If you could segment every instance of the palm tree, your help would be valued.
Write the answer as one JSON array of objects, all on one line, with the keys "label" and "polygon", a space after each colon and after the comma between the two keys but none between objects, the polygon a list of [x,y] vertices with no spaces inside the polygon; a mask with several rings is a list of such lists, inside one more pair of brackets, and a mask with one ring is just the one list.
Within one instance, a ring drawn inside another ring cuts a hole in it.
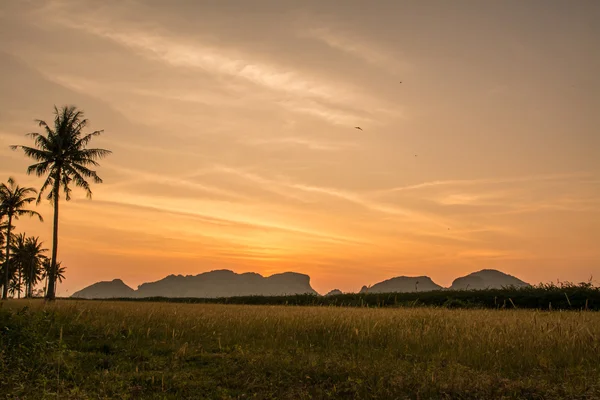
[{"label": "palm tree", "polygon": [[[50,269],[51,263],[49,259],[45,258],[42,263],[42,277],[45,281],[43,292],[46,297],[47,292],[48,282],[50,273]],[[61,284],[65,278],[64,274],[66,271],[66,266],[62,266],[62,262],[57,262],[56,269],[55,279],[57,279]],[[55,285],[56,288],[56,282]]]},{"label": "palm tree", "polygon": [[23,234],[20,234],[11,246],[13,254],[13,264],[18,268],[19,276],[19,283],[21,283],[21,274],[25,285],[25,297],[32,297],[34,287],[39,281],[42,270],[42,264],[47,258],[43,253],[48,250],[42,247],[43,243],[39,241],[39,237],[27,237]]},{"label": "palm tree", "polygon": [[[12,268],[11,274],[16,280],[18,284],[18,293],[17,297],[20,298],[22,285],[22,278],[25,262],[26,264],[26,237],[24,233],[20,233],[22,234],[17,235],[11,239],[10,249],[12,254],[11,264]],[[17,276],[17,278],[14,277],[15,273]]]},{"label": "palm tree", "polygon": [[73,106],[64,106],[59,110],[55,105],[54,110],[55,117],[53,127],[49,126],[45,121],[38,120],[38,125],[44,129],[44,133],[30,133],[29,136],[33,138],[35,147],[19,146],[11,146],[12,149],[22,149],[26,155],[37,162],[27,168],[27,174],[35,173],[38,177],[47,175],[46,179],[40,190],[38,198],[39,202],[43,193],[47,188],[52,187],[46,199],[52,201],[54,209],[53,234],[53,241],[50,266],[48,288],[46,296],[47,300],[55,300],[55,285],[57,269],[58,227],[60,190],[62,185],[66,201],[70,200],[72,191],[69,185],[73,183],[86,191],[87,197],[91,199],[92,193],[89,182],[85,179],[92,179],[94,183],[102,183],[101,179],[91,167],[99,166],[97,160],[109,155],[111,151],[95,148],[91,149],[85,148],[94,137],[100,135],[103,131],[95,131],[84,135],[82,131],[87,125],[89,121],[84,118],[84,113]]},{"label": "palm tree", "polygon": [[26,243],[26,252],[27,256],[24,270],[25,274],[26,293],[26,297],[33,297],[33,289],[40,279],[42,272],[42,264],[47,257],[43,254],[47,249],[43,248],[43,242],[39,242],[39,237],[29,237]]},{"label": "palm tree", "polygon": [[[5,253],[4,255],[6,233],[8,226],[8,222],[2,222],[3,217],[0,213],[0,286],[2,288],[4,280],[4,275],[2,267],[3,267],[5,260]],[[11,248],[17,236],[11,233]],[[12,270],[9,270],[9,277],[11,276]],[[1,296],[1,290],[0,292],[0,298]],[[13,226],[11,229],[15,227]],[[0,210],[1,212],[1,207]]]},{"label": "palm tree", "polygon": [[15,293],[19,293],[20,294],[22,287],[21,283],[14,277],[10,280],[9,291],[13,298],[14,298]]},{"label": "palm tree", "polygon": [[34,201],[36,197],[31,197],[30,194],[38,194],[34,188],[23,188],[17,185],[12,177],[8,179],[8,184],[4,183],[0,184],[0,208],[2,212],[8,219],[5,237],[6,247],[5,245],[4,280],[4,284],[2,298],[6,299],[8,295],[9,284],[10,280],[9,268],[10,262],[10,252],[11,232],[13,219],[18,220],[20,216],[26,215],[31,216],[37,216],[42,222],[44,218],[36,211],[25,209],[26,205]]},{"label": "palm tree", "polygon": [[66,266],[62,266],[61,264],[63,263],[59,262],[58,261],[56,270],[55,279],[60,283],[62,283],[65,278]]}]

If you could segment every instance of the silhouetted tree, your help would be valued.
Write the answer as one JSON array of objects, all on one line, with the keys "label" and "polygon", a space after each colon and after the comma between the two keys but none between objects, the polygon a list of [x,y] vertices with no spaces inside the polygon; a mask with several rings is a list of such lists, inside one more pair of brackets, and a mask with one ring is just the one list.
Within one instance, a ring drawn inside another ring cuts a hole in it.
[{"label": "silhouetted tree", "polygon": [[39,193],[38,202],[46,189],[51,188],[47,198],[53,203],[54,211],[52,252],[48,280],[48,289],[45,297],[52,301],[55,297],[55,285],[57,269],[58,230],[60,190],[62,186],[67,202],[71,197],[71,182],[84,189],[90,199],[92,195],[90,184],[86,179],[92,179],[94,183],[102,183],[101,179],[94,170],[89,169],[90,166],[95,167],[99,166],[98,160],[110,154],[108,150],[94,148],[90,149],[86,148],[93,138],[101,134],[101,130],[86,134],[81,131],[88,125],[88,120],[84,118],[84,113],[73,106],[65,106],[59,110],[55,105],[54,110],[55,117],[53,127],[41,120],[37,121],[39,126],[44,128],[44,133],[30,133],[29,136],[33,138],[35,147],[19,146],[10,146],[14,149],[22,149],[26,155],[37,162],[27,168],[27,174],[35,173],[38,177],[48,175]]},{"label": "silhouetted tree", "polygon": [[[56,281],[58,281],[60,283],[62,283],[65,278],[66,266],[62,266],[62,262],[58,262],[57,265],[55,277]],[[56,284],[56,282],[55,281],[55,286]]]},{"label": "silhouetted tree", "polygon": [[31,216],[38,216],[41,222],[43,219],[41,215],[35,211],[31,210],[25,209],[27,205],[35,200],[35,197],[30,197],[31,194],[37,194],[36,190],[32,188],[23,188],[17,185],[12,177],[8,179],[8,184],[4,183],[0,184],[0,208],[7,219],[7,227],[5,237],[5,250],[3,291],[2,298],[7,299],[10,280],[10,248],[12,224],[13,220],[18,220],[20,216],[26,215]]},{"label": "silhouetted tree", "polygon": [[13,264],[18,268],[19,276],[19,283],[21,283],[21,274],[23,277],[23,282],[25,285],[25,297],[32,297],[34,287],[38,282],[43,272],[42,265],[47,258],[43,253],[48,250],[42,247],[43,243],[39,241],[39,237],[28,237],[26,238],[24,234],[20,234],[14,242],[12,251],[14,255],[13,258]]},{"label": "silhouetted tree", "polygon": [[48,258],[43,253],[47,252],[48,250],[42,247],[43,243],[39,241],[39,237],[29,237],[26,244],[26,254],[27,254],[24,272],[26,288],[26,297],[33,297],[33,289],[40,279],[42,274],[42,267],[43,261]]},{"label": "silhouetted tree", "polygon": [[16,276],[13,276],[10,281],[8,292],[14,297],[15,293],[20,293],[22,288],[22,286],[16,278]]},{"label": "silhouetted tree", "polygon": [[9,273],[12,279],[17,281],[18,285],[17,298],[20,298],[22,286],[22,281],[23,265],[26,257],[25,248],[26,238],[24,233],[20,233],[11,239],[10,250],[12,255],[11,260],[11,270]]},{"label": "silhouetted tree", "polygon": [[[45,280],[44,288],[43,290],[44,296],[46,296],[50,271],[51,261],[47,258],[45,258],[42,263],[42,276]],[[57,262],[56,269],[55,280],[57,280],[61,283],[65,278],[66,266],[62,266],[62,262]],[[56,281],[55,286],[56,288]]]}]

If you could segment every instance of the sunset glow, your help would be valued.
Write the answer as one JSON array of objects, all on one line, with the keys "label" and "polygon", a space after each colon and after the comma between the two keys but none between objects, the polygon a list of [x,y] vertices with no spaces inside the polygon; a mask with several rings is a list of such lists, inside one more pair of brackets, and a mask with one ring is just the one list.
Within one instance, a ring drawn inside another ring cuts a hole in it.
[{"label": "sunset glow", "polygon": [[[43,180],[25,174],[30,161],[8,145],[31,144],[25,134],[39,129],[33,119],[52,120],[52,107],[72,104],[84,110],[93,130],[105,130],[93,145],[113,151],[97,171],[105,183],[93,186],[93,201],[76,189],[70,202],[61,202],[59,259],[67,266],[67,280],[57,287],[61,297],[101,280],[120,278],[131,287],[172,274],[196,274],[222,268],[265,275],[286,271],[309,274],[313,288],[322,294],[334,288],[349,292],[397,275],[427,275],[440,285],[448,286],[454,278],[484,268],[496,268],[532,283],[561,280],[600,282],[600,38],[600,3],[594,1],[564,2],[529,1],[479,2],[368,2],[278,1],[239,2],[50,0],[46,1],[2,1],[0,14],[0,179],[14,177],[20,185],[39,188]],[[19,219],[15,230],[38,236],[51,247],[51,206],[45,201],[36,208],[47,221]]]}]

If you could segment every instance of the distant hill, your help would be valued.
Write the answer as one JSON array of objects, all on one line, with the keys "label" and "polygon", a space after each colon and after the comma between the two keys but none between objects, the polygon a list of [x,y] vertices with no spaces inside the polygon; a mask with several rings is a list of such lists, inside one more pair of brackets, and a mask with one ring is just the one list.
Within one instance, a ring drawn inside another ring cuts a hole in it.
[{"label": "distant hill", "polygon": [[383,293],[404,292],[427,291],[437,290],[442,289],[442,287],[433,282],[430,277],[424,276],[412,277],[400,276],[377,283],[370,287],[363,286],[359,293]]},{"label": "distant hill", "polygon": [[310,276],[291,272],[272,275],[268,277],[255,273],[248,273],[238,274],[229,270],[216,270],[194,276],[171,275],[159,281],[140,285],[136,293],[137,297],[152,297],[156,296],[171,297],[202,297],[207,298],[260,295],[269,296],[301,294],[318,294],[310,285]]},{"label": "distant hill", "polygon": [[460,277],[454,280],[450,288],[452,290],[464,290],[499,289],[503,287],[512,286],[521,287],[526,286],[530,286],[529,284],[513,276],[497,270],[485,269],[480,271],[472,273],[463,277]]},{"label": "distant hill", "polygon": [[248,273],[238,274],[229,270],[216,270],[193,276],[170,275],[156,282],[144,283],[135,290],[128,287],[120,280],[109,282],[100,282],[74,293],[72,297],[89,298],[134,297],[140,298],[147,297],[194,297],[207,298],[261,295],[270,296],[302,294],[318,294],[310,285],[310,277],[307,275],[289,272],[264,277],[256,273]]},{"label": "distant hill", "polygon": [[127,285],[120,279],[115,279],[111,281],[104,281],[98,282],[79,291],[73,293],[71,297],[78,298],[114,298],[135,297],[136,291]]},{"label": "distant hill", "polygon": [[[276,296],[300,294],[319,294],[310,286],[310,276],[292,272],[276,274],[266,277],[256,273],[246,273],[238,274],[229,270],[215,270],[194,276],[170,275],[156,282],[144,283],[135,290],[126,285],[119,279],[96,283],[73,294],[72,297],[83,298],[170,297],[211,298],[245,296]],[[529,284],[515,277],[496,270],[485,269],[454,280],[449,290],[472,290],[501,288],[507,286],[530,286]],[[363,286],[359,293],[421,292],[445,289],[426,276],[411,277],[399,276],[377,283],[370,287]],[[329,296],[343,294],[339,289],[334,289],[324,296]]]}]

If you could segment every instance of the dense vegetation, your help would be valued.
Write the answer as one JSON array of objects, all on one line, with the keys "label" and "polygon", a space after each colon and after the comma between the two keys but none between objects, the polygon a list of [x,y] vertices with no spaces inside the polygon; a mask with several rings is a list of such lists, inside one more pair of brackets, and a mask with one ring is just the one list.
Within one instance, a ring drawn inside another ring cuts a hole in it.
[{"label": "dense vegetation", "polygon": [[545,312],[522,310],[450,310],[439,308],[373,309],[369,308],[256,306],[201,304],[75,301],[48,303],[33,300],[9,301],[0,308],[0,392],[12,399],[131,399],[135,398],[166,399],[306,399],[310,398],[413,399],[493,399],[497,398],[556,399],[600,398],[600,314],[593,312]]},{"label": "dense vegetation", "polygon": [[161,297],[113,299],[121,301],[129,301],[224,304],[321,306],[372,307],[390,307],[407,306],[414,307],[429,306],[453,308],[490,308],[494,309],[517,308],[552,310],[600,310],[600,288],[593,286],[589,283],[574,284],[570,283],[563,283],[559,285],[551,284],[545,284],[529,287],[480,290],[445,290],[421,292],[399,293],[352,293],[329,296],[305,295],[279,296],[246,296],[223,298],[165,298]]}]

